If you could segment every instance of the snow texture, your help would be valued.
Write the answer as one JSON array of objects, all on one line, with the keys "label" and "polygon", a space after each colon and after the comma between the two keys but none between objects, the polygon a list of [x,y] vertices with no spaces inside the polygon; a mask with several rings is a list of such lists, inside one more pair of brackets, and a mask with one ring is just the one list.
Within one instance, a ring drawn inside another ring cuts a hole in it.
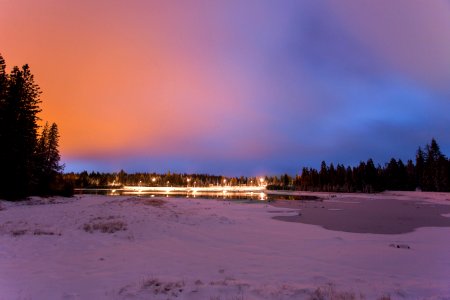
[{"label": "snow texture", "polygon": [[[0,299],[277,299],[383,299],[450,299],[450,228],[420,228],[411,233],[395,235],[349,233],[327,230],[319,226],[273,220],[272,216],[296,214],[298,210],[273,207],[264,202],[252,204],[227,201],[190,199],[89,196],[84,195],[71,198],[34,198],[22,203],[0,202]],[[424,199],[412,193],[390,193],[388,197],[406,200]],[[448,204],[449,194],[430,194],[425,200]]]}]

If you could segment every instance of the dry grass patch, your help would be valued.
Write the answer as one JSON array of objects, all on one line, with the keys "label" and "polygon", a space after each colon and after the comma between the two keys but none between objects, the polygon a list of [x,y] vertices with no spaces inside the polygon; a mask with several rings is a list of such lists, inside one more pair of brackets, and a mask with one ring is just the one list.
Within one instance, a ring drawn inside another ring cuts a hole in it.
[{"label": "dry grass patch", "polygon": [[185,285],[184,281],[172,282],[163,282],[157,279],[153,278],[152,279],[144,280],[143,281],[141,285],[141,289],[145,290],[149,290],[155,295],[162,294],[177,297],[184,291],[184,287]]},{"label": "dry grass patch", "polygon": [[138,205],[143,205],[157,207],[162,207],[168,202],[166,201],[161,199],[155,198],[128,198],[130,199],[123,200],[123,202],[128,203],[132,203]]},{"label": "dry grass patch", "polygon": [[11,230],[10,233],[13,236],[21,236],[29,233],[33,235],[56,235],[61,236],[61,233],[56,233],[52,231],[50,231],[39,229],[32,230],[22,229],[13,229],[15,230]]},{"label": "dry grass patch", "polygon": [[337,291],[333,283],[332,285],[331,283],[324,286],[318,287],[310,296],[310,300],[362,300],[366,298],[362,295],[363,294],[357,295],[351,291]]},{"label": "dry grass patch", "polygon": [[58,233],[58,234],[52,231],[49,231],[40,229],[36,229],[33,231],[33,235],[57,235],[61,236],[61,233]]},{"label": "dry grass patch", "polygon": [[12,236],[21,236],[26,234],[27,232],[27,230],[23,229],[18,229],[14,230],[10,230],[12,231],[10,232]]},{"label": "dry grass patch", "polygon": [[127,230],[127,224],[123,221],[114,216],[110,216],[106,218],[103,218],[99,217],[92,219],[89,223],[85,223],[82,227],[84,231],[91,233],[95,231],[99,231],[103,233],[114,233],[118,231],[123,231]]},{"label": "dry grass patch", "polygon": [[159,199],[139,199],[139,203],[144,205],[148,205],[156,207],[160,207],[165,205],[166,201]]}]

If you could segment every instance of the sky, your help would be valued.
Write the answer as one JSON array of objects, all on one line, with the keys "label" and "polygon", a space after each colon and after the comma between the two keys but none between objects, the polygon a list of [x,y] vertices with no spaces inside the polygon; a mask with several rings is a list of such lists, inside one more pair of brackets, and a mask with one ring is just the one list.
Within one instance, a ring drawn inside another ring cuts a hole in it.
[{"label": "sky", "polygon": [[231,175],[298,174],[303,166],[318,168],[322,161],[353,165],[370,158],[382,165],[391,158],[413,159],[417,148],[436,138],[444,154],[450,154],[450,0],[393,0],[368,1],[364,0],[244,1],[154,1],[84,0],[70,1],[48,0],[0,0],[0,52],[9,67],[28,63],[42,92],[42,120],[58,123],[60,134],[60,150],[66,171],[128,171],[205,173]]}]

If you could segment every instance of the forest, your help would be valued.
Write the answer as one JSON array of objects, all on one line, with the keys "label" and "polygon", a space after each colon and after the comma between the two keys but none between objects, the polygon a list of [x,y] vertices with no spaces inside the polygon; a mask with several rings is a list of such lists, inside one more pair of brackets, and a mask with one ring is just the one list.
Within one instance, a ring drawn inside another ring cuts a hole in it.
[{"label": "forest", "polygon": [[151,173],[135,173],[129,174],[122,170],[116,173],[83,172],[79,173],[71,173],[63,174],[66,180],[72,182],[75,187],[82,188],[94,188],[129,185],[134,186],[173,186],[177,187],[186,186],[196,187],[227,185],[235,186],[266,185],[269,190],[292,190],[338,192],[361,192],[370,193],[388,190],[397,190],[412,191],[416,190],[431,191],[450,191],[450,162],[442,153],[436,140],[432,139],[430,144],[425,145],[423,150],[420,146],[417,151],[415,162],[409,160],[405,163],[400,159],[392,159],[383,166],[374,164],[373,160],[361,161],[358,166],[345,166],[341,164],[335,165],[331,162],[328,166],[324,160],[319,170],[312,168],[303,167],[301,173],[294,176],[284,174],[280,176],[250,177],[232,177],[204,174],[178,174],[169,172],[165,174]]},{"label": "forest", "polygon": [[428,143],[423,149],[419,147],[416,153],[415,162],[409,160],[405,163],[400,159],[393,158],[383,166],[379,165],[375,166],[373,160],[369,158],[366,162],[361,161],[359,165],[352,167],[339,164],[335,166],[332,163],[328,165],[323,161],[319,170],[311,168],[303,168],[300,176],[297,176],[294,183],[295,189],[310,191],[341,192],[378,192],[386,190],[393,190],[412,191],[416,190],[446,192],[450,191],[450,161],[442,153],[438,144],[434,138],[429,145]]},{"label": "forest", "polygon": [[168,172],[164,174],[152,173],[126,173],[123,169],[120,172],[108,173],[93,172],[89,173],[86,171],[79,173],[68,173],[64,174],[64,178],[69,181],[73,182],[74,186],[78,188],[105,188],[117,186],[149,186],[194,187],[218,186],[231,185],[229,186],[250,185],[257,185],[264,184],[270,180],[273,180],[272,177],[258,178],[260,177],[229,177],[217,175],[203,174],[192,174],[182,173],[180,174]]},{"label": "forest", "polygon": [[58,127],[56,123],[39,126],[38,122],[41,121],[37,114],[41,112],[40,105],[40,88],[34,81],[34,77],[28,65],[24,65],[20,68],[14,65],[10,73],[7,73],[5,59],[0,55],[0,163],[1,167],[0,178],[0,197],[5,199],[14,200],[21,199],[30,195],[36,195],[71,194],[72,189],[68,183],[63,180],[62,173],[63,167],[60,163],[60,156],[58,147],[59,139]]}]

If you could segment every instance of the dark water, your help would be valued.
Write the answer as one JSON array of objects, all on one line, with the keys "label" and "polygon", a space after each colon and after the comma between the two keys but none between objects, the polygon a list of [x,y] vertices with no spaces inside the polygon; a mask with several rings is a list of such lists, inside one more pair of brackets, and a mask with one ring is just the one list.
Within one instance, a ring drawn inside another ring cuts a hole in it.
[{"label": "dark water", "polygon": [[90,194],[114,196],[131,195],[141,197],[162,197],[185,198],[208,199],[238,200],[261,201],[286,200],[298,200],[321,201],[319,197],[311,195],[280,195],[268,194],[264,192],[198,192],[194,193],[190,192],[136,192],[120,189],[76,189],[75,194]]}]

